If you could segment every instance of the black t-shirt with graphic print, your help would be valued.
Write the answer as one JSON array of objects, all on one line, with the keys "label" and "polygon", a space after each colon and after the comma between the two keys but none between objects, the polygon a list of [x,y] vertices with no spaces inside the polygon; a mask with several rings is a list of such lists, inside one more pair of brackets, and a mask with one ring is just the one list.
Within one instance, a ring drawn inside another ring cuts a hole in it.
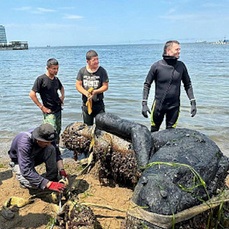
[{"label": "black t-shirt with graphic print", "polygon": [[[77,80],[82,81],[82,87],[86,90],[90,89],[91,87],[94,89],[96,89],[101,88],[104,82],[109,82],[108,75],[106,71],[103,67],[100,66],[96,72],[92,73],[91,73],[87,71],[86,67],[81,68],[78,73],[77,78]],[[97,102],[102,101],[104,97],[103,93],[100,93],[93,97],[93,101]],[[84,105],[87,101],[87,97],[84,95],[82,95],[82,98]]]}]

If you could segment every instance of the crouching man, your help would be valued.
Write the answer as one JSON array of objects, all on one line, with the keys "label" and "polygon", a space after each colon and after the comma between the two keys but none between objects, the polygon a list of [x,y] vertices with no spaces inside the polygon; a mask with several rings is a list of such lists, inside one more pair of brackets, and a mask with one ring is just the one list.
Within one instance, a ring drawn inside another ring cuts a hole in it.
[{"label": "crouching man", "polygon": [[[18,134],[14,139],[12,143],[11,147],[8,153],[11,159],[11,165],[13,172],[15,172],[17,178],[22,188],[38,189],[43,190],[50,190],[60,192],[62,193],[65,188],[65,184],[57,182],[59,173],[61,177],[68,177],[64,169],[63,162],[59,149],[56,145],[55,141],[57,138],[57,133],[52,125],[45,123],[47,124],[42,124],[38,127],[32,130]],[[38,164],[39,165],[45,162],[46,170],[46,175],[39,175],[35,168]]]}]

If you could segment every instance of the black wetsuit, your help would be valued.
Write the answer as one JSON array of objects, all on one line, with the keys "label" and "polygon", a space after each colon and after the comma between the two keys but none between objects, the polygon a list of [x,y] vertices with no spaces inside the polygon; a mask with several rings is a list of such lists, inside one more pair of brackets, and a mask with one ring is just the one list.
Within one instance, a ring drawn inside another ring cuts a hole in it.
[{"label": "black wetsuit", "polygon": [[151,85],[155,80],[155,96],[151,114],[151,131],[155,131],[159,130],[161,124],[165,114],[166,116],[166,128],[171,128],[175,127],[178,120],[179,115],[180,103],[180,91],[181,81],[182,81],[187,94],[190,100],[195,98],[194,97],[191,82],[188,72],[184,63],[171,56],[164,56],[163,59],[153,64],[146,78],[144,85],[143,96],[143,100],[147,101]]}]

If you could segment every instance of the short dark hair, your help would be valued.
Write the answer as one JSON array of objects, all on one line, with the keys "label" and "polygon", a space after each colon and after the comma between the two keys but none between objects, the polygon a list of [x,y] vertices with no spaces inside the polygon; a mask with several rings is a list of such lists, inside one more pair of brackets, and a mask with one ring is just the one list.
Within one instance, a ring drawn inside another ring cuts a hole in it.
[{"label": "short dark hair", "polygon": [[91,60],[92,57],[97,57],[98,56],[97,52],[93,50],[89,50],[86,54],[86,60]]},{"label": "short dark hair", "polygon": [[53,58],[52,58],[48,60],[47,63],[47,67],[49,67],[53,65],[59,65],[57,60]]},{"label": "short dark hair", "polygon": [[166,55],[166,50],[170,48],[171,48],[171,46],[175,43],[179,45],[180,43],[176,40],[170,40],[166,42],[164,46],[164,50],[163,55]]}]

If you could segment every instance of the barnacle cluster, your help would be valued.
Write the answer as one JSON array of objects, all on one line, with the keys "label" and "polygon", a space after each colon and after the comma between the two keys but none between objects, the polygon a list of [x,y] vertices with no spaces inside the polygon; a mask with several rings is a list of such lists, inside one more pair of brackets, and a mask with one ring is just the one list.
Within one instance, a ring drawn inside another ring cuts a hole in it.
[{"label": "barnacle cluster", "polygon": [[84,205],[77,202],[75,202],[70,200],[65,203],[61,212],[58,216],[57,219],[59,226],[59,228],[78,229],[86,228],[89,229],[96,229],[101,228],[93,212],[90,207]]},{"label": "barnacle cluster", "polygon": [[90,131],[91,128],[85,125],[86,124],[78,123],[79,122],[68,125],[64,131],[61,136],[62,138],[63,145],[68,149],[72,151],[74,151],[74,157],[76,161],[78,157],[78,156],[82,154],[83,153],[87,155],[88,154],[91,141],[91,139],[92,137],[88,135]]},{"label": "barnacle cluster", "polygon": [[102,184],[107,184],[104,180],[110,181],[130,187],[134,187],[139,179],[140,175],[137,169],[137,163],[132,145],[131,143],[123,139],[109,133],[100,130],[96,130],[94,126],[88,126],[78,122],[68,125],[62,135],[62,141],[65,147],[69,149],[74,151],[74,157],[77,161],[77,155],[84,153],[85,155],[89,155],[91,149],[93,149],[93,163],[99,162],[100,164],[98,169],[99,179]]}]

